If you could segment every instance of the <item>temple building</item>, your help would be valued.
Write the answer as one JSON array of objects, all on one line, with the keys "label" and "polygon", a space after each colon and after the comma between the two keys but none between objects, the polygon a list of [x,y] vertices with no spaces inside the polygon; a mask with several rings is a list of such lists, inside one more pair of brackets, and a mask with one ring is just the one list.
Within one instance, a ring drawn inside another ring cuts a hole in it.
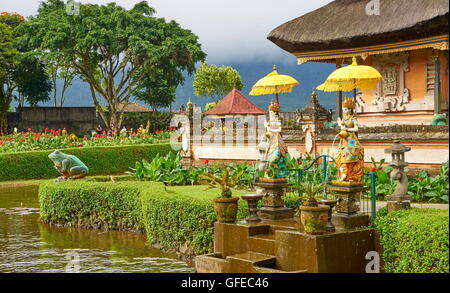
[{"label": "temple building", "polygon": [[[307,62],[320,62],[335,63],[337,68],[351,63],[353,57],[357,57],[358,64],[373,66],[384,76],[376,90],[359,92],[357,96],[357,109],[359,121],[362,126],[415,125],[431,125],[434,119],[442,119],[442,115],[436,117],[437,114],[447,113],[449,106],[449,71],[448,67],[449,29],[449,6],[447,0],[391,0],[387,1],[349,0],[336,0],[316,10],[285,23],[276,28],[268,35],[268,39],[280,47],[296,56],[299,64]],[[337,112],[340,114],[343,93],[337,93]]]},{"label": "temple building", "polygon": [[233,88],[226,96],[211,109],[203,113],[204,115],[215,116],[222,118],[230,116],[258,115],[265,115],[269,112],[258,107],[244,96],[240,91],[235,88]]}]

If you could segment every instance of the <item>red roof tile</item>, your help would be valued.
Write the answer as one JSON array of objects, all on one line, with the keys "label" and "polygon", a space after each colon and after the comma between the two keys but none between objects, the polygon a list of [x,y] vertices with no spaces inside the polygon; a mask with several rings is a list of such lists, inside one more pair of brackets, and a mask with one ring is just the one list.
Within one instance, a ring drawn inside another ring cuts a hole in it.
[{"label": "red roof tile", "polygon": [[268,112],[258,107],[244,96],[241,92],[234,88],[231,92],[222,99],[216,106],[209,110],[203,113],[206,115],[259,115],[263,115],[268,113]]}]

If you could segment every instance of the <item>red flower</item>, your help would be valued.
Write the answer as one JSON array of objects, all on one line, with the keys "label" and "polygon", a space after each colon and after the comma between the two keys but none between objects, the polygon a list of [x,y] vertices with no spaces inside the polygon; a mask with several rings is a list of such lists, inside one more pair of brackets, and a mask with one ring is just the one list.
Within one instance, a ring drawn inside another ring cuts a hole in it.
[{"label": "red flower", "polygon": [[209,162],[209,160],[205,159],[204,162],[204,163],[206,166]]},{"label": "red flower", "polygon": [[371,170],[371,172],[375,172],[377,170],[374,166]]}]

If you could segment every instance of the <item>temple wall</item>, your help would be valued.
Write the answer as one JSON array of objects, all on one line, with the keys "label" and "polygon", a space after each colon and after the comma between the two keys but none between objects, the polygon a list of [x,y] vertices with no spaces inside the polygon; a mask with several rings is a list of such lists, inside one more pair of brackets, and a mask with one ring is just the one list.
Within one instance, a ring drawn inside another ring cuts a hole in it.
[{"label": "temple wall", "polygon": [[[373,56],[369,56],[362,64],[376,67],[383,74],[385,69],[391,66],[397,69],[393,71],[394,77],[392,83],[397,87],[396,94],[385,94],[383,84],[386,80],[381,83],[378,90],[366,91],[362,91],[362,95],[358,97],[358,106],[357,110],[360,124],[364,126],[374,126],[404,124],[409,125],[429,125],[433,119],[434,115],[434,63],[431,49],[423,49],[405,52]],[[440,56],[441,68],[441,93],[442,95],[441,106],[443,113],[448,109],[449,87],[448,57],[442,52]]]},{"label": "temple wall", "polygon": [[[373,156],[378,163],[382,158],[389,162],[391,158],[389,154],[385,154],[384,150],[392,145],[393,141],[397,139],[401,141],[404,145],[411,147],[411,151],[406,154],[406,160],[410,165],[410,169],[420,170],[421,168],[427,169],[435,173],[442,164],[449,160],[449,130],[448,126],[424,126],[420,127],[406,126],[398,126],[394,127],[383,127],[362,129],[359,136],[361,143],[365,150],[365,161],[369,167]],[[198,143],[192,145],[193,159],[201,163],[205,160],[214,161],[219,161],[227,163],[234,161],[242,162],[247,161],[254,161],[258,160],[258,150],[255,142],[249,143],[245,143],[233,141],[227,141],[228,146],[223,143]],[[331,129],[325,129],[315,135],[312,153],[333,155],[337,148],[339,143],[339,137],[333,142],[336,136],[337,130]],[[288,129],[283,131],[283,136],[292,157],[307,156],[306,147],[306,134],[301,130]]]}]

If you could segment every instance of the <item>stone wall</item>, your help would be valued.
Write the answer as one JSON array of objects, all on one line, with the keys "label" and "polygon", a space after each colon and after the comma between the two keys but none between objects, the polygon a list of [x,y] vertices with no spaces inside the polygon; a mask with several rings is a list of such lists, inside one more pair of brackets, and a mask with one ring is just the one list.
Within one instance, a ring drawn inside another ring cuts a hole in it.
[{"label": "stone wall", "polygon": [[[391,160],[390,155],[384,153],[384,150],[392,145],[393,141],[398,139],[405,145],[411,147],[411,151],[406,154],[406,160],[410,165],[410,169],[416,171],[424,168],[435,172],[441,164],[449,160],[449,126],[442,126],[422,125],[418,126],[408,125],[399,125],[395,126],[373,127],[361,128],[359,134],[360,141],[365,149],[365,162],[370,165],[372,156],[378,161],[384,158],[388,162]],[[193,158],[201,163],[205,160],[230,162],[234,160],[241,161],[256,161],[258,158],[258,150],[255,142],[233,142],[226,140],[213,143],[203,140],[203,141],[196,137],[192,149]],[[339,143],[339,138],[336,137],[337,129],[321,129],[316,133],[313,143],[313,153],[318,154],[326,154],[333,155]],[[298,157],[306,154],[306,134],[300,129],[283,129],[283,137],[289,149],[289,153],[294,157]]]},{"label": "stone wall", "polygon": [[73,132],[79,134],[87,134],[88,131],[93,129],[99,124],[103,126],[103,123],[100,116],[97,116],[95,108],[93,107],[25,107],[17,110],[17,113],[8,113],[8,123],[10,131],[16,127],[20,131],[29,128],[33,129],[35,131],[42,131],[46,128],[55,129],[61,129],[66,128],[69,132]]}]

